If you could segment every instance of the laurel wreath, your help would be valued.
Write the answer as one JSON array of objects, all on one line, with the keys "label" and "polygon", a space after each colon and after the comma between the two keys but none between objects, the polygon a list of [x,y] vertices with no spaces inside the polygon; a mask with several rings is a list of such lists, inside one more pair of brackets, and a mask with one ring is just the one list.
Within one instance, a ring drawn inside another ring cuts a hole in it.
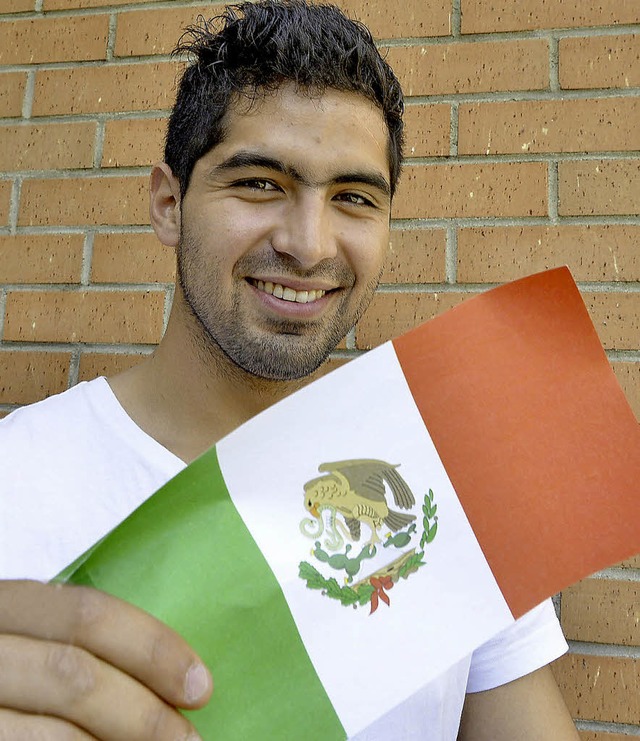
[{"label": "laurel wreath", "polygon": [[[370,603],[376,589],[369,581],[365,581],[353,587],[349,586],[341,586],[334,577],[327,579],[310,563],[303,561],[299,565],[299,577],[305,581],[308,588],[319,590],[328,597],[338,600],[344,606],[363,606]],[[426,564],[423,560],[424,550],[436,537],[438,526],[437,505],[434,501],[434,492],[430,489],[425,496],[422,507],[423,517],[423,530],[420,540],[421,551],[412,555],[402,566],[398,572],[398,578],[406,579],[413,573]]]},{"label": "laurel wreath", "polygon": [[420,540],[420,547],[424,549],[425,546],[433,541],[436,535],[438,526],[438,519],[436,514],[438,505],[434,503],[434,493],[430,488],[426,496],[422,507],[423,515],[423,533]]}]

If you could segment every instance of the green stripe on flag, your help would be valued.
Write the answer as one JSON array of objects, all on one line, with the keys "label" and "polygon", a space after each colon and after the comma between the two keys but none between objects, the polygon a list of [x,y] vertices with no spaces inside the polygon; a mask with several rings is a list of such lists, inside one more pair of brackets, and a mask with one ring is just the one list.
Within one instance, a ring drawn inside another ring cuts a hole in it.
[{"label": "green stripe on flag", "polygon": [[324,741],[346,738],[345,732],[307,654],[277,580],[231,501],[219,465],[214,447],[169,482],[77,563],[79,568],[68,578],[68,568],[63,573],[70,582],[94,586],[143,608],[175,629],[191,644],[212,671],[215,687],[212,699],[205,709],[186,713],[206,741],[253,739]]}]

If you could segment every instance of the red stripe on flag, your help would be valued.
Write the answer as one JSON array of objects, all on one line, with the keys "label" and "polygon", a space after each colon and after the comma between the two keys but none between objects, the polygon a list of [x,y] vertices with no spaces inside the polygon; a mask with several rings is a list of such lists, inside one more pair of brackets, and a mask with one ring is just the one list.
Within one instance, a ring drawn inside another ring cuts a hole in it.
[{"label": "red stripe on flag", "polygon": [[640,548],[640,428],[614,376],[569,270],[561,267],[483,293],[397,339],[393,343],[410,388],[425,423],[499,585],[515,617],[584,576],[636,553]]}]

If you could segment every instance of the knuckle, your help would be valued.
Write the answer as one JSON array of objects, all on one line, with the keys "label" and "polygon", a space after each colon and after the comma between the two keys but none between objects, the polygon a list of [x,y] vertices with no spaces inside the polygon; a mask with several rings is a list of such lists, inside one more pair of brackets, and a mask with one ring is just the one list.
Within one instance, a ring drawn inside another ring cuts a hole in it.
[{"label": "knuckle", "polygon": [[176,690],[181,691],[185,673],[187,669],[186,660],[177,648],[171,633],[159,626],[150,631],[146,648],[146,659],[150,667],[157,673],[161,673],[172,684],[176,683]]},{"label": "knuckle", "polygon": [[74,608],[72,617],[71,634],[74,639],[80,642],[86,635],[90,634],[91,630],[99,620],[103,618],[106,608],[105,604],[106,599],[104,594],[92,588],[79,586],[73,587],[74,603]]},{"label": "knuckle", "polygon": [[96,687],[96,671],[95,660],[86,652],[73,646],[65,644],[51,644],[48,649],[45,662],[45,666],[59,685],[59,689],[66,693],[70,699],[75,701],[90,695]]},{"label": "knuckle", "polygon": [[175,712],[159,701],[156,701],[151,704],[147,710],[143,722],[143,738],[147,741],[163,741],[166,739],[177,737],[172,732],[176,725]]}]

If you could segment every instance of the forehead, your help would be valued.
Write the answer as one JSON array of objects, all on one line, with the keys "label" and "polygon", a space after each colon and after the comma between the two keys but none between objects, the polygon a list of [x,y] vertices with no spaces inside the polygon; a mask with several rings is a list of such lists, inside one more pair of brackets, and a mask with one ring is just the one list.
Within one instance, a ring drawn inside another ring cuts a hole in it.
[{"label": "forehead", "polygon": [[360,94],[329,89],[321,94],[313,95],[298,91],[291,85],[284,85],[277,90],[255,100],[239,96],[230,107],[225,117],[224,126],[225,133],[221,142],[202,158],[212,163],[226,159],[236,151],[249,150],[276,157],[300,170],[320,175],[339,165],[347,169],[359,168],[376,169],[388,178],[389,174],[388,131],[382,112],[370,101]]}]

